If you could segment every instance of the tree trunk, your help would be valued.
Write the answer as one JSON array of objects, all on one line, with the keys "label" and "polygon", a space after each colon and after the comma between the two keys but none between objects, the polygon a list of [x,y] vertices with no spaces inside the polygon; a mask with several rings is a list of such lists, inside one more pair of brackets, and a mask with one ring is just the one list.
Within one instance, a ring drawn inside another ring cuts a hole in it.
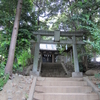
[{"label": "tree trunk", "polygon": [[93,60],[96,64],[96,52],[93,52],[93,58],[94,58]]},{"label": "tree trunk", "polygon": [[12,34],[10,46],[8,58],[7,63],[5,69],[5,74],[13,75],[12,74],[12,69],[13,65],[14,57],[15,50],[17,37],[19,26],[20,14],[21,16],[22,2],[24,0],[18,0],[18,4],[17,7],[15,20],[13,29]]},{"label": "tree trunk", "polygon": [[84,57],[83,64],[85,65],[86,69],[87,71],[88,69],[88,63],[87,56],[85,54]]}]

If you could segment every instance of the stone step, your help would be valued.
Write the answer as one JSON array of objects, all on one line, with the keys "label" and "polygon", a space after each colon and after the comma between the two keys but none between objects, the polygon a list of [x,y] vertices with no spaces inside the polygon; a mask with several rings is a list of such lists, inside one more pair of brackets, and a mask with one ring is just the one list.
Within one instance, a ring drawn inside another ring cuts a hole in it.
[{"label": "stone step", "polygon": [[36,86],[35,89],[36,92],[45,93],[88,93],[92,92],[92,88],[87,86],[82,86],[84,87],[80,86]]},{"label": "stone step", "polygon": [[37,80],[40,81],[83,81],[83,78],[50,78],[42,77],[38,77]]},{"label": "stone step", "polygon": [[34,93],[34,99],[32,100],[98,100],[98,95],[95,93]]},{"label": "stone step", "polygon": [[36,84],[36,86],[86,86],[87,84],[87,82],[83,81],[37,81]]}]

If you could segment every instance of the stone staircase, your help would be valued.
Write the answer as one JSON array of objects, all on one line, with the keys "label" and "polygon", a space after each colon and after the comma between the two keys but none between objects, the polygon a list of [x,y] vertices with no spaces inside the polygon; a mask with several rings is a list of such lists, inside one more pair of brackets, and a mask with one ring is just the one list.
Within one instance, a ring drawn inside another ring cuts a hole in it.
[{"label": "stone staircase", "polygon": [[62,65],[60,64],[62,63],[42,63],[41,71],[40,76],[45,77],[68,77],[68,76],[65,71]]},{"label": "stone staircase", "polygon": [[46,78],[41,77],[37,78],[34,94],[33,99],[34,100],[99,100],[98,97],[98,95],[97,94],[93,92],[91,87],[87,86],[87,82],[84,81],[83,78],[48,78],[48,77]]}]

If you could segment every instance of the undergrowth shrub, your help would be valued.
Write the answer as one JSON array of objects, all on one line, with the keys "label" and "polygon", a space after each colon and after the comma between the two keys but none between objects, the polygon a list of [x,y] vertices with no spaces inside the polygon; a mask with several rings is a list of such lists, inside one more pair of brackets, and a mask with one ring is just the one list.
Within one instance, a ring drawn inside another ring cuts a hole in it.
[{"label": "undergrowth shrub", "polygon": [[18,64],[22,66],[22,67],[26,67],[24,66],[28,65],[28,59],[31,58],[31,54],[30,50],[24,50],[20,56],[19,56],[18,60]]},{"label": "undergrowth shrub", "polygon": [[3,87],[7,82],[9,78],[9,75],[5,75],[4,72],[5,66],[5,62],[2,62],[0,65],[0,92],[3,88]]},{"label": "undergrowth shrub", "polygon": [[[96,79],[98,79],[100,82],[100,73],[98,73],[94,75]],[[100,83],[98,85],[97,83],[99,90],[100,88]]]},{"label": "undergrowth shrub", "polygon": [[3,87],[7,82],[9,78],[9,75],[4,75],[4,76],[0,78],[0,92],[3,88]]}]

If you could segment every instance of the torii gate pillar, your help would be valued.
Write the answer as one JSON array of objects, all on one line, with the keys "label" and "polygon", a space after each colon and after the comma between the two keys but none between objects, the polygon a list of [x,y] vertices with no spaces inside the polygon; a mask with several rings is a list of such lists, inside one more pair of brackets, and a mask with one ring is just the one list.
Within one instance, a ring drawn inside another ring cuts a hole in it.
[{"label": "torii gate pillar", "polygon": [[81,72],[79,72],[79,65],[78,60],[77,49],[75,36],[71,37],[73,38],[73,50],[74,62],[74,68],[75,72],[72,73],[72,77],[78,77],[76,78],[81,77],[83,76],[83,73]]},{"label": "torii gate pillar", "polygon": [[37,42],[35,46],[34,59],[33,66],[33,70],[32,70],[34,75],[38,76],[39,74],[38,70],[37,72],[39,58],[39,48],[40,40],[41,36],[39,35],[37,35]]}]

